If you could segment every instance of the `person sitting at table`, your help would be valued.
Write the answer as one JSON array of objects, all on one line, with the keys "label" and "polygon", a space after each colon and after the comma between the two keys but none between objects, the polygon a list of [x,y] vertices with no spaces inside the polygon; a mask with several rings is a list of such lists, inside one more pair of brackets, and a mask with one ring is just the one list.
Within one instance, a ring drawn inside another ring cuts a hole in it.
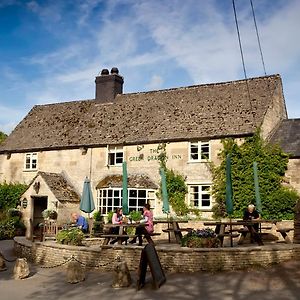
[{"label": "person sitting at table", "polygon": [[[122,208],[117,208],[112,217],[112,224],[122,224],[124,218]],[[118,235],[119,233],[119,227],[117,226],[111,228],[111,233],[114,234]],[[118,239],[116,238],[111,241],[110,244],[114,244]],[[126,239],[122,239],[122,241],[124,241],[129,238],[124,238]],[[124,230],[123,232],[124,236],[126,233]]]},{"label": "person sitting at table", "polygon": [[[258,212],[255,208],[255,205],[251,204],[249,204],[247,208],[244,212],[243,220],[246,221],[259,220],[260,218],[260,216]],[[251,243],[254,239],[255,243],[256,241],[260,246],[262,243],[259,233],[258,235],[259,227],[259,223],[255,223],[246,227],[248,228],[248,229],[251,234]],[[246,237],[247,232],[242,232],[243,236]]]},{"label": "person sitting at table", "polygon": [[[142,246],[142,235],[144,235],[148,242],[149,243],[153,243],[153,242],[150,235],[154,231],[153,222],[153,214],[150,210],[150,206],[149,204],[145,204],[143,208],[143,219],[137,222],[137,223],[144,224],[146,225],[139,225],[136,229],[136,235],[138,236],[139,242],[138,246]],[[136,243],[137,239],[135,236],[129,243],[133,244]]]},{"label": "person sitting at table", "polygon": [[76,223],[76,226],[80,229],[81,229],[83,233],[87,233],[88,231],[88,223],[84,217],[79,214],[75,212],[71,214],[72,222]]}]

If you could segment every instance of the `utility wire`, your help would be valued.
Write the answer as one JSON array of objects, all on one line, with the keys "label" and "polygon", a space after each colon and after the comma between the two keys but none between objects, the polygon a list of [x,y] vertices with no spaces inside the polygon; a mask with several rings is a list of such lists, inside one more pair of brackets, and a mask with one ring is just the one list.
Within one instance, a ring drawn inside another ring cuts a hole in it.
[{"label": "utility wire", "polygon": [[256,21],[255,12],[252,0],[250,0],[250,2],[252,10],[253,18],[255,26],[256,32],[258,43],[261,59],[263,67],[265,77],[267,75],[266,72],[266,71],[263,55],[261,45],[259,34]]},{"label": "utility wire", "polygon": [[245,65],[243,52],[242,48],[242,44],[241,41],[239,28],[238,23],[236,11],[235,2],[236,1],[232,0],[233,9],[234,13],[235,21],[237,32],[239,44],[240,51],[241,57],[244,73],[245,80],[246,78],[247,80],[247,75]]},{"label": "utility wire", "polygon": [[251,111],[252,111],[253,113],[251,100],[249,86],[247,76],[245,64],[243,52],[242,45],[241,41],[239,28],[238,23],[236,11],[235,2],[236,1],[232,0],[233,9],[234,13],[235,21],[237,32],[239,44],[240,51],[241,57],[244,73],[244,78],[245,76],[247,90],[249,101]]}]

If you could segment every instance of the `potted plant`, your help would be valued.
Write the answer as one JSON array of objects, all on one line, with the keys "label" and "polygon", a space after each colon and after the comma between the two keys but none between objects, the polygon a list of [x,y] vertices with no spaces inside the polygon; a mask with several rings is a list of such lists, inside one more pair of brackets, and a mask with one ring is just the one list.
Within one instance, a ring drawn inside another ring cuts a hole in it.
[{"label": "potted plant", "polygon": [[46,209],[42,211],[42,215],[44,219],[51,219],[56,220],[58,215],[56,211],[52,209]]},{"label": "potted plant", "polygon": [[65,229],[61,230],[57,233],[56,238],[57,242],[61,244],[73,245],[77,245],[76,246],[82,245],[82,241],[84,237],[84,235],[82,231],[78,228],[72,228],[68,229]]},{"label": "potted plant", "polygon": [[193,230],[186,234],[182,239],[182,246],[188,247],[191,248],[217,248],[219,245],[219,240],[213,230],[209,228],[204,228],[206,229],[197,230]]}]

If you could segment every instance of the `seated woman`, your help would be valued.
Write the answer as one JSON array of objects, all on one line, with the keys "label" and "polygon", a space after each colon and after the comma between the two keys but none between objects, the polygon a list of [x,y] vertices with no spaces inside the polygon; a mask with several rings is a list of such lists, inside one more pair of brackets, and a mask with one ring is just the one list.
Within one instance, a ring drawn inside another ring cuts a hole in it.
[{"label": "seated woman", "polygon": [[[153,222],[153,214],[150,210],[150,206],[149,204],[145,204],[143,208],[143,219],[140,221],[138,222],[141,224],[145,224],[145,226],[143,226],[141,225],[136,228],[136,235],[138,235],[139,242],[139,246],[142,246],[142,237],[143,233],[146,239],[147,239],[148,243],[153,243],[153,242],[150,235],[154,231]],[[137,239],[136,237],[129,242],[132,244],[136,243]]]},{"label": "seated woman", "polygon": [[88,231],[88,223],[84,217],[79,214],[74,212],[74,213],[71,214],[72,222],[76,223],[76,225],[80,230],[81,228],[82,232],[87,233]]},{"label": "seated woman", "polygon": [[[112,224],[122,224],[123,220],[123,213],[122,208],[117,208],[115,212],[112,217]],[[119,234],[119,227],[115,226],[117,227],[112,227],[110,232],[113,234]],[[115,239],[111,241],[110,244],[114,244],[119,239]],[[126,234],[124,231],[123,234]]]}]

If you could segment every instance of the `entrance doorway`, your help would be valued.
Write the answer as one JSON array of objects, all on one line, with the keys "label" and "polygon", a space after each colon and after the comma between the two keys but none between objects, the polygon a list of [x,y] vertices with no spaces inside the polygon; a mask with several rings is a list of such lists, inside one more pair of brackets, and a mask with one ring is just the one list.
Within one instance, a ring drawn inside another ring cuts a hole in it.
[{"label": "entrance doorway", "polygon": [[33,225],[34,231],[39,229],[39,224],[42,223],[43,223],[44,218],[43,220],[42,211],[46,209],[47,209],[48,203],[48,197],[46,196],[39,197],[35,196],[32,196],[33,204]]}]

